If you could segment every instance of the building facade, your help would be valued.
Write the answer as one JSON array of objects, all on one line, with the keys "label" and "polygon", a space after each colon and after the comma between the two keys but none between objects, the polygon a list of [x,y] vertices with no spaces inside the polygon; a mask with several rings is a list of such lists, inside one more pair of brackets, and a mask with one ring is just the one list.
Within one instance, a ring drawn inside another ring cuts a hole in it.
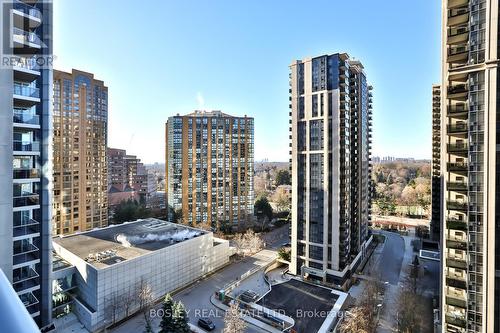
[{"label": "building facade", "polygon": [[324,282],[342,285],[355,266],[363,259],[369,238],[368,229],[371,207],[371,161],[370,157],[371,139],[372,95],[361,62],[350,60],[348,54],[333,54],[295,61],[290,67],[290,111],[292,190],[292,246],[290,272],[295,274],[322,280]]},{"label": "building facade", "polygon": [[0,84],[0,252],[0,267],[31,316],[41,329],[52,323],[51,314],[52,301],[51,288],[51,177],[52,169],[50,152],[52,144],[52,66],[52,1],[5,1],[0,1],[2,29],[1,41]]},{"label": "building facade", "polygon": [[170,117],[166,125],[166,177],[167,209],[171,212],[182,211],[182,219],[185,223],[196,226],[201,225],[214,228],[238,228],[243,227],[252,220],[254,200],[253,178],[254,162],[254,122],[252,117],[234,117],[218,111],[196,111],[187,115]]},{"label": "building facade", "polygon": [[432,197],[431,208],[430,235],[433,240],[439,241],[440,237],[440,226],[441,222],[440,218],[441,212],[441,161],[440,163],[441,155],[440,148],[441,142],[441,89],[440,85],[433,85],[432,90],[432,149],[431,172],[431,193]]},{"label": "building facade", "polygon": [[94,79],[93,74],[75,70],[70,73],[59,71],[54,71],[54,99],[53,120],[54,124],[53,153],[53,168],[54,172],[53,181],[53,234],[71,234],[75,232],[90,230],[97,227],[103,227],[108,224],[107,173],[107,160],[108,89],[102,81]]},{"label": "building facade", "polygon": [[499,106],[499,66],[498,22],[499,0],[443,0],[442,5],[442,75],[441,108],[443,115],[441,122],[441,173],[443,178],[442,211],[442,268],[441,311],[442,327],[444,332],[500,332],[500,208],[496,200],[499,196],[499,157],[500,143],[498,110]]},{"label": "building facade", "polygon": [[156,190],[156,183],[154,174],[148,171],[140,159],[133,155],[128,155],[124,149],[108,148],[108,198],[110,207],[114,206],[125,200],[131,199],[146,204]]},{"label": "building facade", "polygon": [[54,238],[54,249],[59,256],[74,267],[66,267],[59,276],[59,281],[66,281],[75,287],[70,293],[79,295],[73,298],[72,310],[90,332],[101,332],[105,328],[141,310],[140,294],[144,286],[149,286],[152,300],[156,302],[168,293],[188,285],[228,263],[231,252],[228,241],[215,238],[213,233],[151,218],[118,225],[112,225],[102,229],[64,237]]}]

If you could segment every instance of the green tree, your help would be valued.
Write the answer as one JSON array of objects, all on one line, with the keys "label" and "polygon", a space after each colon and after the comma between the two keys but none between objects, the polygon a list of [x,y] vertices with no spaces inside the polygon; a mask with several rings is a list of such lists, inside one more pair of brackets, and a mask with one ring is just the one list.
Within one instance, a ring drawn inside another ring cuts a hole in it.
[{"label": "green tree", "polygon": [[278,257],[283,260],[290,262],[291,258],[291,251],[286,249],[286,248],[281,247],[278,251]]},{"label": "green tree", "polygon": [[114,212],[113,219],[115,223],[121,223],[135,220],[141,218],[146,218],[151,217],[151,210],[145,208],[145,206],[140,204],[135,200],[128,199],[122,201],[114,208]]},{"label": "green tree", "polygon": [[162,307],[163,312],[163,316],[160,323],[160,329],[159,333],[176,333],[175,329],[174,310],[174,304],[175,304],[170,294],[167,294],[164,299]]},{"label": "green tree", "polygon": [[176,302],[173,307],[173,321],[175,329],[175,333],[189,333],[191,332],[188,324],[188,318],[187,313],[184,306],[181,302]]},{"label": "green tree", "polygon": [[273,215],[273,211],[271,206],[266,196],[260,196],[256,201],[254,205],[254,211],[256,216],[260,219],[264,217],[266,217],[270,220],[271,220]]},{"label": "green tree", "polygon": [[290,172],[286,169],[281,169],[276,173],[275,184],[276,186],[283,185],[291,185],[291,177]]}]

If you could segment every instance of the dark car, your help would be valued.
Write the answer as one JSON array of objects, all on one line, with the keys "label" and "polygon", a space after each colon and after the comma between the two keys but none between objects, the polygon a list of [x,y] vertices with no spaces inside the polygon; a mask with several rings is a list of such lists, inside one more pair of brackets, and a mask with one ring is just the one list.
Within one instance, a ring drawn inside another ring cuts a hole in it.
[{"label": "dark car", "polygon": [[215,329],[215,326],[211,320],[207,318],[200,318],[198,321],[198,326],[206,330],[211,331]]}]

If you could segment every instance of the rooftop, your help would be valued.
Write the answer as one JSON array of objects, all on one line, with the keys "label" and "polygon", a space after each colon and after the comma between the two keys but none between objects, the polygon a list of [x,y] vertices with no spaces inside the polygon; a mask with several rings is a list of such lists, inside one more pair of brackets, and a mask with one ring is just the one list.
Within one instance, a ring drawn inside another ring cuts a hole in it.
[{"label": "rooftop", "polygon": [[118,225],[112,225],[107,227],[86,232],[63,237],[54,237],[53,241],[68,251],[74,254],[87,262],[97,268],[104,268],[123,261],[133,259],[148,253],[156,251],[174,244],[206,234],[206,231],[153,218],[143,219]]}]

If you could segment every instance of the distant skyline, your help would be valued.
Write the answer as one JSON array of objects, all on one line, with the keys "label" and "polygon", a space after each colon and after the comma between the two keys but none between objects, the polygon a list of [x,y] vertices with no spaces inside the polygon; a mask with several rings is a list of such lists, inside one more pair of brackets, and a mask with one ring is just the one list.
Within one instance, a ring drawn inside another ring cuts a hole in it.
[{"label": "distant skyline", "polygon": [[66,70],[73,68],[93,73],[109,87],[109,123],[108,146],[125,149],[147,163],[164,162],[164,125],[169,116],[188,113],[195,109],[216,109],[235,116],[249,115],[255,117],[255,160],[288,161],[288,66],[293,60],[330,53],[346,52],[364,64],[369,83],[373,85],[373,156],[431,158],[431,95],[433,83],[440,83],[440,45],[441,3],[433,1],[406,2],[396,0],[377,2],[363,0],[344,2],[335,1],[297,2],[231,1],[191,2],[157,1],[127,2],[112,0],[54,1],[54,39],[55,69]]}]

